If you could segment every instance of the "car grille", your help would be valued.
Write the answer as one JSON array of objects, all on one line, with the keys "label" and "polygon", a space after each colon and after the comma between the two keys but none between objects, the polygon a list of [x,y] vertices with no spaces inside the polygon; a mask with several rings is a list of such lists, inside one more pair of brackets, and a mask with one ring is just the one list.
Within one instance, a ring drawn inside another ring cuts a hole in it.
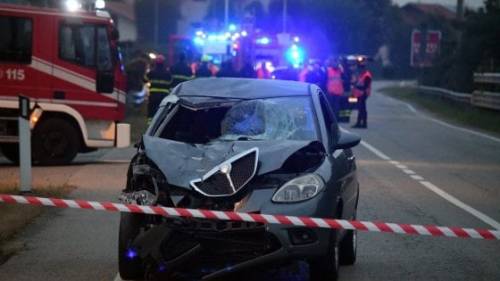
[{"label": "car grille", "polygon": [[222,163],[217,166],[204,176],[203,179],[193,180],[191,184],[193,188],[204,195],[213,197],[234,195],[236,193],[248,183],[256,173],[258,158],[258,148],[254,148],[237,155]]}]

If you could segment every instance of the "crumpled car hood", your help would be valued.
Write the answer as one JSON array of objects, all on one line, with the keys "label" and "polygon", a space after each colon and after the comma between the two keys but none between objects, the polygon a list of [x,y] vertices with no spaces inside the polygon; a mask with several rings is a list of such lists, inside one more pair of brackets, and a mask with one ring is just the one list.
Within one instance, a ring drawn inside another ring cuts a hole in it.
[{"label": "crumpled car hood", "polygon": [[191,144],[144,135],[143,138],[146,156],[155,163],[167,179],[170,184],[191,189],[190,182],[194,179],[200,178],[212,168],[237,154],[258,146],[259,152],[259,164],[257,175],[261,175],[281,168],[284,162],[295,152],[309,145],[313,141],[299,141],[295,140],[279,141],[223,141],[204,144]]}]

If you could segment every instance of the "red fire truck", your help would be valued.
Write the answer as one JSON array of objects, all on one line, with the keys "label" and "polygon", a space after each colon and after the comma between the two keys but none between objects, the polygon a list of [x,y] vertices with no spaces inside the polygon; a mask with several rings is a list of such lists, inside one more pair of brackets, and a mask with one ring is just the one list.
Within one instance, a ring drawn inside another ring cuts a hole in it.
[{"label": "red fire truck", "polygon": [[127,147],[130,141],[130,126],[119,122],[124,119],[126,94],[125,92],[126,80],[117,47],[118,34],[108,13],[103,11],[83,12],[70,12],[58,10],[6,4],[0,4],[0,148],[4,156],[15,162],[18,157],[18,95],[24,95],[31,99],[32,114],[30,120],[32,131],[32,157],[35,164],[62,164],[70,162],[79,152],[87,152],[104,147]]}]

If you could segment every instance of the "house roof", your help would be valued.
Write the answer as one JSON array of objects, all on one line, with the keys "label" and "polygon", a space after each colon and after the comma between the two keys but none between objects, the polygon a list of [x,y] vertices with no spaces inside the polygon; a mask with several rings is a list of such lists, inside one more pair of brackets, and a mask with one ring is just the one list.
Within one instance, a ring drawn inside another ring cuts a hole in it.
[{"label": "house roof", "polygon": [[442,5],[436,4],[413,3],[409,3],[402,7],[404,14],[403,18],[407,22],[411,24],[417,24],[423,20],[422,15],[426,15],[450,21],[456,19],[456,13]]}]

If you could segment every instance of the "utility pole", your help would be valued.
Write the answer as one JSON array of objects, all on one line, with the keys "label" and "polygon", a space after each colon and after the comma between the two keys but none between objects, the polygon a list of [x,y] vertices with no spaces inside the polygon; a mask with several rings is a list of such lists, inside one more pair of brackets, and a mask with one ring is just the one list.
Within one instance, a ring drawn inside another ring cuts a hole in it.
[{"label": "utility pole", "polygon": [[458,21],[460,22],[463,21],[464,17],[464,0],[457,0],[456,16]]},{"label": "utility pole", "polygon": [[287,9],[288,7],[287,2],[288,2],[287,0],[283,0],[283,19],[282,17],[283,23],[283,33],[286,33],[287,31]]},{"label": "utility pole", "polygon": [[227,29],[229,25],[229,0],[225,0],[225,4],[224,17],[224,25],[225,29]]},{"label": "utility pole", "polygon": [[159,41],[158,43],[159,23],[159,0],[155,0],[154,7],[154,42],[157,48]]}]

